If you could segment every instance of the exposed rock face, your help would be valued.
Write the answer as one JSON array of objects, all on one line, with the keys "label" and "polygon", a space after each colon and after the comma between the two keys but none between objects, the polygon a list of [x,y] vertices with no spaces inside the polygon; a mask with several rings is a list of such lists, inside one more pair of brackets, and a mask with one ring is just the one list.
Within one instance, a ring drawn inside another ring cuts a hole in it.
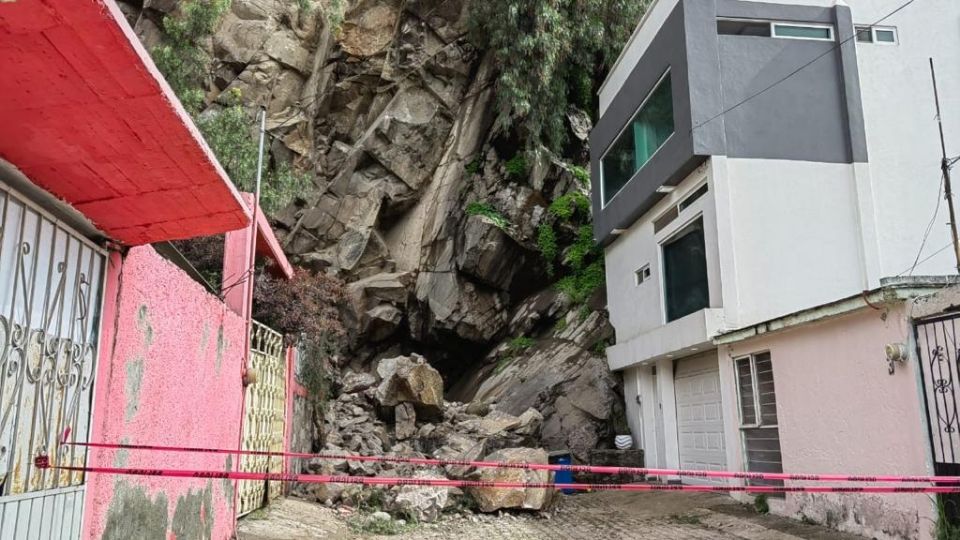
[{"label": "exposed rock face", "polygon": [[[271,140],[268,159],[314,173],[314,184],[291,205],[271,218],[290,260],[317,272],[336,274],[348,282],[342,314],[351,342],[337,380],[341,395],[329,405],[323,424],[326,448],[362,454],[408,453],[474,460],[501,449],[526,446],[571,450],[578,460],[587,460],[590,449],[611,445],[609,419],[621,409],[618,380],[607,371],[601,347],[613,336],[600,299],[576,307],[550,287],[537,245],[538,228],[546,221],[551,201],[574,191],[587,192],[565,162],[547,152],[527,155],[525,171],[508,171],[506,163],[522,151],[512,133],[493,129],[497,66],[467,40],[468,0],[347,0],[343,22],[334,30],[325,18],[330,0],[313,0],[314,9],[302,9],[297,1],[234,0],[214,35],[202,44],[210,58],[206,115],[224,106],[239,92],[245,107],[265,106]],[[162,42],[162,17],[178,12],[178,0],[119,1],[148,49]],[[591,130],[590,115],[573,109],[567,113],[571,142],[582,145]],[[360,461],[312,466],[357,474],[384,474],[383,468]],[[315,497],[332,501],[357,493],[358,486],[323,486]],[[435,505],[411,489],[409,505],[430,516]],[[471,203],[484,203],[503,219],[467,213]],[[477,472],[459,467],[437,472],[464,478]],[[513,338],[533,338],[534,346],[515,348]],[[470,406],[443,402],[445,377],[450,397]]]},{"label": "exposed rock face", "polygon": [[[549,504],[555,490],[540,488],[516,489],[508,489],[488,487],[469,488],[469,492],[473,497],[482,512],[491,512],[502,509],[541,510]],[[488,482],[535,483],[546,483],[551,481],[551,474],[547,471],[536,471],[520,469],[485,469],[480,476],[480,481]],[[541,449],[521,448],[511,448],[497,451],[485,457],[484,461],[492,461],[510,463],[523,463],[544,464],[548,463],[548,454]]]}]

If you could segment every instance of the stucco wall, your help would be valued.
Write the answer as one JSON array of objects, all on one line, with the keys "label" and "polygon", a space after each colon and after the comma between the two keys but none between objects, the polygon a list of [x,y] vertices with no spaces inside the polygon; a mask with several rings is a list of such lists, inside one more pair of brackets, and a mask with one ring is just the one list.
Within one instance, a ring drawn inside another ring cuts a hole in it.
[{"label": "stucco wall", "polygon": [[[661,243],[702,215],[703,219],[710,298],[710,307],[720,307],[721,303],[715,208],[710,164],[706,163],[682,181],[673,192],[666,196],[605,250],[608,302],[611,321],[617,332],[617,341],[621,343],[664,324],[662,260]],[[706,182],[709,191],[686,208],[667,226],[658,232],[654,233],[654,221],[667,210],[682,201]],[[652,275],[641,284],[636,284],[635,271],[648,264]]]},{"label": "stucco wall", "polygon": [[[113,253],[108,270],[101,352],[97,372],[91,441],[229,448],[238,447],[242,404],[241,367],[244,351],[245,321],[148,246],[131,249],[123,259]],[[234,528],[234,483],[226,480],[175,479],[89,475],[83,538],[230,538]],[[232,456],[101,450],[91,452],[89,462],[91,466],[234,470],[236,461]]]},{"label": "stucco wall", "polygon": [[[733,357],[766,351],[771,353],[777,402],[777,411],[784,471],[798,473],[900,474],[931,474],[926,458],[926,432],[918,391],[916,365],[898,366],[894,375],[888,374],[883,348],[887,342],[908,342],[909,331],[902,305],[885,312],[871,310],[721,348],[721,381],[734,398],[724,402],[729,464],[734,471],[743,469],[733,366]],[[880,539],[909,538],[928,538],[933,524],[932,503],[926,495],[847,495],[787,494],[784,503],[772,499],[771,510],[800,518],[805,517],[846,530]]]}]

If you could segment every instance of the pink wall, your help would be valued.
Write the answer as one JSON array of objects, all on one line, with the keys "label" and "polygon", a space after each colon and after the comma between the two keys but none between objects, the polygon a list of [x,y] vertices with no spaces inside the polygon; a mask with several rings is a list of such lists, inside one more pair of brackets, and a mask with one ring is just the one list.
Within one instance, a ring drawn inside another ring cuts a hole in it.
[{"label": "pink wall", "polygon": [[[897,367],[895,374],[889,376],[883,346],[891,342],[909,342],[909,329],[902,304],[886,312],[872,310],[744,342],[720,350],[725,384],[733,385],[731,358],[762,351],[771,351],[784,471],[799,473],[900,474],[933,474],[928,467],[926,434],[914,363]],[[924,495],[832,495],[788,494],[784,505],[770,503],[773,510],[797,517],[803,516],[846,530],[876,538],[928,538],[934,524],[931,500]],[[732,467],[743,466],[737,423],[728,422],[727,435]],[[733,416],[736,420],[736,403],[732,403]]]},{"label": "pink wall", "polygon": [[[149,444],[236,448],[240,437],[242,400],[241,367],[245,349],[245,327],[244,320],[148,246],[131,249],[123,260],[115,253],[110,258],[105,299],[101,354],[97,370],[91,440]],[[89,475],[83,538],[129,538],[146,530],[166,528],[168,537],[229,539],[234,531],[234,483],[226,480],[174,479]],[[230,456],[103,450],[91,452],[89,462],[92,466],[161,467],[185,469],[236,470],[236,459]]]}]

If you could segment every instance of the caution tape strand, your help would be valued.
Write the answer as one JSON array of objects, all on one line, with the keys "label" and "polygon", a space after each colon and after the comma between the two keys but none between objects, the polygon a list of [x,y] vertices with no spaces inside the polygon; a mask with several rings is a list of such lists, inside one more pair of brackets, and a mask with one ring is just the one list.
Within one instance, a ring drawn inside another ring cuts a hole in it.
[{"label": "caution tape strand", "polygon": [[330,483],[387,486],[412,486],[511,489],[555,489],[583,491],[620,491],[643,492],[668,491],[700,492],[786,493],[869,493],[873,494],[916,493],[960,493],[960,487],[928,486],[728,486],[688,485],[555,483],[551,482],[507,482],[391,477],[372,477],[265,473],[166,469],[60,466],[52,465],[47,456],[38,456],[35,461],[37,468],[88,473],[123,475],[213,479],[222,479],[313,483]]},{"label": "caution tape strand", "polygon": [[62,444],[93,448],[194,453],[203,453],[331,460],[341,460],[357,462],[375,462],[398,463],[426,466],[537,470],[542,471],[588,473],[606,475],[641,475],[661,477],[666,476],[694,478],[711,478],[778,481],[839,482],[872,483],[886,482],[899,483],[960,484],[960,476],[848,475],[824,474],[768,473],[733,471],[718,471],[579,465],[497,462],[489,461],[452,460],[395,456],[363,456],[347,454],[281,452],[250,450],[186,447],[93,442],[66,442]]}]

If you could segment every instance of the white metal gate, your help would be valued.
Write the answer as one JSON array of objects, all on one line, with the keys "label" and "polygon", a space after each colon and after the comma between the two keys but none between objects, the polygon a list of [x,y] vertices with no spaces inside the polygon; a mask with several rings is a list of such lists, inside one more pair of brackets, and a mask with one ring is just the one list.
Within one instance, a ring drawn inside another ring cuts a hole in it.
[{"label": "white metal gate", "polygon": [[[71,440],[86,440],[90,422],[91,398],[97,350],[105,255],[101,249],[4,184],[0,182],[0,476],[0,539],[79,539],[84,493],[84,474],[35,469],[32,462],[37,453],[55,451],[59,435],[69,428]],[[85,450],[65,445],[54,459],[82,466],[87,458]]]},{"label": "white metal gate", "polygon": [[[257,375],[257,381],[247,387],[244,404],[244,420],[242,437],[244,450],[283,452],[286,405],[286,382],[287,374],[283,338],[281,334],[254,320],[251,341],[251,365]],[[270,481],[268,488],[265,481],[238,481],[239,497],[238,515],[242,516],[261,507],[282,494],[282,484],[278,481]],[[272,473],[283,473],[283,458],[279,456],[259,456],[243,455],[241,459],[241,470],[245,472]]]}]

